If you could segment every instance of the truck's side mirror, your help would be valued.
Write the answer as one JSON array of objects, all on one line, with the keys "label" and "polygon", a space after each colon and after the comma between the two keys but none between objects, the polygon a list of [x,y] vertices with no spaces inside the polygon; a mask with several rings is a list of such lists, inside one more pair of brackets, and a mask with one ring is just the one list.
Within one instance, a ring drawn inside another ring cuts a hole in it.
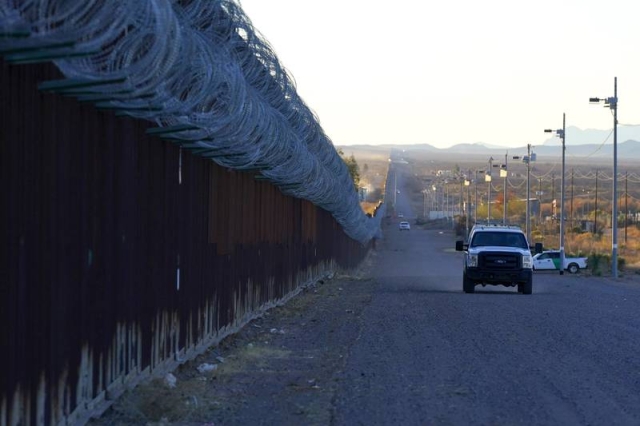
[{"label": "truck's side mirror", "polygon": [[464,251],[468,246],[468,244],[466,248],[464,243],[462,240],[458,240],[457,242],[456,240],[456,245],[455,247],[456,251]]},{"label": "truck's side mirror", "polygon": [[534,250],[536,254],[544,252],[543,251],[543,244],[539,242],[537,243],[535,243]]}]

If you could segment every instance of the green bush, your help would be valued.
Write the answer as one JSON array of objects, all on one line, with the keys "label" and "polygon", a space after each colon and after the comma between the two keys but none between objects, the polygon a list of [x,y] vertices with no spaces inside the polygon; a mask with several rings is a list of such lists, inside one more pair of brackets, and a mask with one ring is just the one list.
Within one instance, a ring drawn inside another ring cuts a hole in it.
[{"label": "green bush", "polygon": [[[588,258],[588,266],[591,270],[593,274],[597,276],[601,276],[603,272],[609,271],[611,268],[611,255],[607,254],[601,254],[593,252]],[[618,270],[623,271],[626,265],[626,260],[622,257],[618,256],[617,260]]]},{"label": "green bush", "polygon": [[588,265],[594,275],[598,276],[602,276],[602,268],[607,266],[608,259],[607,258],[608,256],[592,252],[588,259]]}]

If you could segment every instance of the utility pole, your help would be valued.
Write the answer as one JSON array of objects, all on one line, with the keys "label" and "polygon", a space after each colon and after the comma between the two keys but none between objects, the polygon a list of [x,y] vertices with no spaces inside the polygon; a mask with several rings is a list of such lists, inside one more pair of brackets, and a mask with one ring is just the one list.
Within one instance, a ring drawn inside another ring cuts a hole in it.
[{"label": "utility pole", "polygon": [[489,169],[486,175],[485,174],[485,179],[488,183],[488,203],[487,210],[488,208],[487,215],[487,224],[490,224],[491,218],[491,177],[492,179],[491,173],[493,164],[493,157],[490,157],[489,162]]},{"label": "utility pole", "polygon": [[[555,131],[556,135],[562,139],[562,167],[561,190],[560,223],[560,275],[563,275],[564,269],[564,261],[565,257],[564,248],[564,225],[565,219],[564,215],[565,187],[565,146],[566,114],[563,112],[563,128]],[[556,203],[555,196],[555,174],[552,174],[552,204],[555,210]],[[550,133],[554,132],[552,129],[545,129],[545,132]],[[573,195],[573,170],[572,172],[572,197]],[[554,210],[553,212],[554,216],[556,213]]]},{"label": "utility pole", "polygon": [[551,193],[552,207],[552,216],[556,214],[555,203],[555,173],[552,173],[552,182],[551,189],[552,195]]},{"label": "utility pole", "polygon": [[478,170],[475,170],[475,177],[474,182],[475,196],[474,215],[474,225],[477,224],[477,216],[478,198],[478,187],[477,189],[478,183],[477,177],[478,173]]},{"label": "utility pole", "polygon": [[470,201],[470,186],[471,170],[468,170],[468,177],[465,183],[467,186],[467,204],[466,225],[466,234],[465,241],[468,241],[468,237],[470,229],[470,214],[471,210]]},{"label": "utility pole", "polygon": [[613,131],[614,135],[613,150],[613,195],[612,218],[612,274],[614,279],[618,277],[617,267],[618,237],[618,228],[617,221],[618,223],[617,182],[617,76],[614,79],[614,97],[609,105],[612,110],[613,108],[614,116],[614,127]]},{"label": "utility pole", "polygon": [[618,241],[618,234],[617,216],[618,212],[617,199],[617,126],[618,122],[617,117],[617,104],[618,100],[617,93],[617,77],[614,77],[614,96],[607,98],[590,98],[589,103],[599,103],[600,101],[604,101],[606,107],[609,107],[613,112],[614,119],[613,130],[613,191],[612,214],[612,274],[614,278],[618,277],[617,265]]},{"label": "utility pole", "polygon": [[527,147],[527,174],[526,207],[526,212],[525,216],[526,224],[526,234],[528,243],[531,244],[530,225],[530,175],[531,153],[531,144],[528,144]]},{"label": "utility pole", "polygon": [[594,232],[592,233],[596,234],[597,232],[597,212],[598,192],[598,170],[596,170],[595,189],[595,201],[594,220]]},{"label": "utility pole", "polygon": [[570,211],[570,216],[571,220],[570,222],[572,229],[574,226],[573,222],[573,218],[574,210],[573,212],[574,190],[574,170],[572,167],[571,174],[571,192]]},{"label": "utility pole", "polygon": [[539,210],[539,216],[538,223],[541,223],[542,219],[542,177],[539,177],[539,189],[538,194],[539,194],[538,198]]},{"label": "utility pole", "polygon": [[561,264],[560,269],[560,275],[563,275],[564,270],[565,252],[564,244],[565,232],[564,223],[565,225],[565,156],[566,144],[565,146],[566,138],[566,114],[563,112],[562,144],[562,166],[561,189],[561,196],[560,219],[560,260]]},{"label": "utility pole", "polygon": [[474,188],[475,193],[474,208],[474,225],[477,224],[477,216],[478,198],[477,179],[477,170],[475,171]]},{"label": "utility pole", "polygon": [[423,198],[423,217],[426,221],[426,216],[427,216],[426,212],[427,208],[427,200],[426,202],[427,190],[425,189],[422,190]]},{"label": "utility pole", "polygon": [[394,167],[394,212],[398,213],[397,212],[397,204],[396,206],[397,198],[397,172]]},{"label": "utility pole", "polygon": [[504,167],[505,175],[504,179],[503,208],[503,225],[507,225],[507,189],[508,167],[508,150],[505,155],[505,163]]},{"label": "utility pole", "polygon": [[526,188],[526,204],[525,221],[526,237],[529,244],[531,244],[530,227],[530,174],[531,152],[531,144],[527,144],[527,156],[522,157],[520,156],[514,156],[513,159],[522,159],[522,161],[526,163],[527,167]]},{"label": "utility pole", "polygon": [[443,195],[444,197],[443,204],[443,208],[445,212],[445,219],[448,224],[449,216],[450,205],[449,200],[449,189],[448,182],[449,181],[445,180],[444,187]]},{"label": "utility pole", "polygon": [[628,209],[628,170],[625,174],[625,209],[624,230],[624,236],[625,246],[627,243],[627,225],[629,212]]},{"label": "utility pole", "polygon": [[461,175],[459,176],[460,182],[460,189],[459,204],[459,208],[458,212],[461,216],[463,212],[463,191],[464,181],[461,177]]}]

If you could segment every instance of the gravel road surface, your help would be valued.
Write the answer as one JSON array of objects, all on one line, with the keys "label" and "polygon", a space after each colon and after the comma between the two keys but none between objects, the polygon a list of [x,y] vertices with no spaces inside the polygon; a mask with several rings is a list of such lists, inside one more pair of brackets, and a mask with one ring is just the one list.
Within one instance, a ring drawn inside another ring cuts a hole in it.
[{"label": "gravel road surface", "polygon": [[[349,276],[338,276],[310,288],[284,306],[275,309],[176,372],[177,387],[169,388],[159,379],[125,394],[109,411],[91,424],[283,425],[640,425],[640,280],[631,274],[616,280],[588,276],[537,272],[534,276],[533,295],[520,295],[513,287],[476,287],[476,294],[462,293],[461,253],[454,252],[455,239],[450,231],[426,230],[413,226],[411,231],[398,231],[396,223],[385,228],[385,238],[361,270]],[[216,364],[216,370],[201,374],[196,368],[203,363]]]}]

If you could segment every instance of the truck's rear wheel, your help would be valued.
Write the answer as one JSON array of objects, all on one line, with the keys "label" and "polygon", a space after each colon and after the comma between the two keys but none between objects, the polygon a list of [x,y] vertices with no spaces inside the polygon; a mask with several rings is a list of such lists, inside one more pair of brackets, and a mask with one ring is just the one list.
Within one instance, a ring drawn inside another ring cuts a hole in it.
[{"label": "truck's rear wheel", "polygon": [[475,289],[475,283],[469,279],[467,278],[466,274],[463,274],[463,291],[466,293],[474,293]]},{"label": "truck's rear wheel", "polygon": [[576,263],[572,263],[568,265],[567,269],[569,273],[574,274],[578,272],[579,270],[579,268],[577,264]]}]

